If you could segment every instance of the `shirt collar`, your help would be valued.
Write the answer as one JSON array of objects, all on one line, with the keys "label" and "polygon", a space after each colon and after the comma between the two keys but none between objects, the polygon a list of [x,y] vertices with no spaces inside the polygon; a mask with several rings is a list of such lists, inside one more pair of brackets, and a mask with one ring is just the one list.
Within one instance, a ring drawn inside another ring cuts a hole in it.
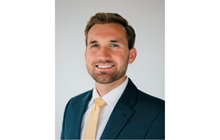
[{"label": "shirt collar", "polygon": [[[127,85],[128,81],[128,77],[126,77],[126,80],[121,84],[117,87],[106,94],[101,98],[107,103],[107,106],[108,104],[111,108],[115,108],[114,107],[124,91]],[[95,99],[99,97],[100,97],[100,96],[97,91],[95,86],[94,85],[92,96],[92,98],[89,103],[88,106],[89,107],[93,104]]]}]

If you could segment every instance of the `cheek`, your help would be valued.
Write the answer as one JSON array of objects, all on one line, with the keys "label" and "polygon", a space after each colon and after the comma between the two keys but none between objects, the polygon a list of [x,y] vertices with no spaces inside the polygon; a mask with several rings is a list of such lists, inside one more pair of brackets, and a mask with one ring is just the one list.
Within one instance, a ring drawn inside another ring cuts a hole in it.
[{"label": "cheek", "polygon": [[95,56],[90,53],[87,53],[86,57],[85,58],[87,63],[92,63],[93,62],[95,57],[93,57]]},{"label": "cheek", "polygon": [[125,65],[123,64],[127,63],[128,56],[122,55],[118,56],[113,59],[120,65]]}]

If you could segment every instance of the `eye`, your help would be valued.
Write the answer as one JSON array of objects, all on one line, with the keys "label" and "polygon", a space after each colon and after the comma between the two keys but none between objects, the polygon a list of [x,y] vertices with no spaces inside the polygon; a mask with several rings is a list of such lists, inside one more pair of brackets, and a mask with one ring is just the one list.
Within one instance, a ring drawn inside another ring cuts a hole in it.
[{"label": "eye", "polygon": [[118,47],[118,45],[117,44],[113,44],[110,46],[114,47]]},{"label": "eye", "polygon": [[93,47],[98,47],[98,45],[96,44],[94,45],[91,46]]}]

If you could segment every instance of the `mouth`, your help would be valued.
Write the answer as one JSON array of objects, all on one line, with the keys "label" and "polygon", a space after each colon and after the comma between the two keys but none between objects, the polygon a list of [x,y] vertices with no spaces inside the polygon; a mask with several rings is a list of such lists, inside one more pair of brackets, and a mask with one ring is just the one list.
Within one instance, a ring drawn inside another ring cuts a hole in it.
[{"label": "mouth", "polygon": [[115,66],[116,65],[96,65],[97,68],[105,70],[104,69],[106,70],[111,68]]}]

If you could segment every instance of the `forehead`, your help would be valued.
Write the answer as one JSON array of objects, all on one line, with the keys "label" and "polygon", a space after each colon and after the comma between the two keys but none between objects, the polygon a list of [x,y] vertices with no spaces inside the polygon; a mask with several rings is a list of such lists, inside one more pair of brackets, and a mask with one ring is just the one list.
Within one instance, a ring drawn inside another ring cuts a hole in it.
[{"label": "forehead", "polygon": [[105,24],[96,24],[92,26],[88,33],[88,41],[94,40],[105,39],[116,39],[124,41],[125,40],[126,42],[126,30],[121,24],[113,23],[109,23]]}]

